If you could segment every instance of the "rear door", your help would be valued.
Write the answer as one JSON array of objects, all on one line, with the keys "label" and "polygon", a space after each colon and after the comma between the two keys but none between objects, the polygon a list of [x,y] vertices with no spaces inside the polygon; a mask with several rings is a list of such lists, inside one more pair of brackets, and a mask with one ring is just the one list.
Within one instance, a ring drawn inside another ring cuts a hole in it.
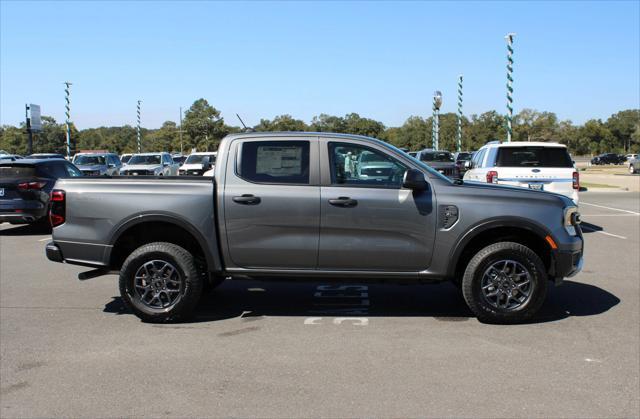
[{"label": "rear door", "polygon": [[498,149],[495,169],[498,173],[498,183],[521,187],[558,193],[569,196],[573,193],[573,174],[576,170],[565,147],[541,146],[503,146]]},{"label": "rear door", "polygon": [[230,144],[230,151],[225,170],[225,179],[220,182],[223,192],[224,218],[228,255],[235,267],[255,269],[315,269],[317,265],[320,214],[319,199],[320,192],[318,166],[317,138],[301,137],[238,139]]},{"label": "rear door", "polygon": [[[423,192],[415,192],[401,187],[404,173],[409,166],[404,162],[367,142],[352,140],[323,139],[320,144],[322,155],[322,183],[320,203],[321,217],[319,256],[319,268],[329,270],[346,270],[392,272],[417,272],[428,268],[430,264],[435,233],[435,198],[432,188]],[[353,164],[364,161],[363,168]]]}]

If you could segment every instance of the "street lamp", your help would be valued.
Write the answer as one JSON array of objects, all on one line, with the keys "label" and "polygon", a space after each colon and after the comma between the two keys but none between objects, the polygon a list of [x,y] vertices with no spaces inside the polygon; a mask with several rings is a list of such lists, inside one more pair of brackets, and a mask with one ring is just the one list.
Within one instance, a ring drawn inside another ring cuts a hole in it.
[{"label": "street lamp", "polygon": [[439,111],[442,105],[442,93],[439,91],[435,91],[433,97],[433,108],[434,112],[433,125],[433,148],[438,151],[439,148]]}]

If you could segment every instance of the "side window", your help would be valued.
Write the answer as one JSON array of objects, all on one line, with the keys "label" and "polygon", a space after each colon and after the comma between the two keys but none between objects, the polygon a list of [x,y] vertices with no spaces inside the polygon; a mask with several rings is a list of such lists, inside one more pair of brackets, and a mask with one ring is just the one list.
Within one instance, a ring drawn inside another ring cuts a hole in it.
[{"label": "side window", "polygon": [[474,165],[474,167],[480,168],[484,167],[483,164],[484,157],[486,153],[486,149],[482,149],[484,150],[479,151],[477,158],[477,164]]},{"label": "side window", "polygon": [[375,187],[401,189],[403,175],[407,168],[401,163],[384,153],[375,149],[355,144],[347,143],[329,142],[329,149],[331,180],[332,185],[337,186]]},{"label": "side window", "polygon": [[121,166],[122,164],[119,157],[116,155],[112,156],[111,156],[113,161],[116,166]]},{"label": "side window", "polygon": [[309,170],[310,146],[308,141],[246,141],[241,146],[240,156],[237,162],[236,169],[239,176],[247,181],[260,183],[295,184],[309,184]]},{"label": "side window", "polygon": [[67,174],[67,177],[76,177],[83,176],[83,174],[81,171],[71,164],[65,162],[63,164]]}]

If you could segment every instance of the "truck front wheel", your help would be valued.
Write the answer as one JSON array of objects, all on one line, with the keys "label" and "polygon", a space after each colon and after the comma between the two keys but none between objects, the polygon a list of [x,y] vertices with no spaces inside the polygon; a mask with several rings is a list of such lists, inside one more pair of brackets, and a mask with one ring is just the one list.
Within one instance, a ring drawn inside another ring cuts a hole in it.
[{"label": "truck front wheel", "polygon": [[127,306],[142,320],[148,322],[160,322],[184,320],[191,316],[199,301],[203,286],[203,279],[198,270],[194,256],[186,250],[172,243],[156,242],[147,244],[135,250],[125,261],[120,272],[119,285],[121,296]]},{"label": "truck front wheel", "polygon": [[522,244],[511,242],[500,242],[488,246],[479,251],[471,260],[466,268],[462,282],[462,289],[465,301],[478,319],[485,322],[506,324],[523,322],[531,318],[539,309],[543,303],[546,296],[547,278],[545,267],[541,259],[530,249]]}]

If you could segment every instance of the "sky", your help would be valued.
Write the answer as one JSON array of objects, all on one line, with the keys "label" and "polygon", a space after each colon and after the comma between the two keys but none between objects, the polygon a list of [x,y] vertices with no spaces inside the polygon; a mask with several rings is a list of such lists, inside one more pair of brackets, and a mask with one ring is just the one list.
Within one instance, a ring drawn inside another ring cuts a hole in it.
[{"label": "sky", "polygon": [[287,114],[307,122],[320,113],[342,116],[352,112],[381,121],[388,126],[400,126],[410,115],[429,117],[435,89],[443,92],[442,112],[456,112],[457,75],[464,74],[464,115],[494,110],[506,113],[506,34],[514,31],[514,112],[527,108],[554,112],[561,118],[580,124],[591,118],[605,119],[620,110],[640,107],[640,2],[581,2],[235,2],[109,1],[33,2],[0,0],[0,124],[16,125],[23,121],[25,103],[40,104],[43,114],[64,122],[64,81],[71,81],[71,118],[79,129],[136,123],[136,100],[142,100],[142,127],[157,128],[166,120],[179,121],[179,108],[187,109],[197,98],[205,98],[220,111],[229,125],[240,125],[234,114],[239,113],[247,125],[257,125],[261,119]]}]

